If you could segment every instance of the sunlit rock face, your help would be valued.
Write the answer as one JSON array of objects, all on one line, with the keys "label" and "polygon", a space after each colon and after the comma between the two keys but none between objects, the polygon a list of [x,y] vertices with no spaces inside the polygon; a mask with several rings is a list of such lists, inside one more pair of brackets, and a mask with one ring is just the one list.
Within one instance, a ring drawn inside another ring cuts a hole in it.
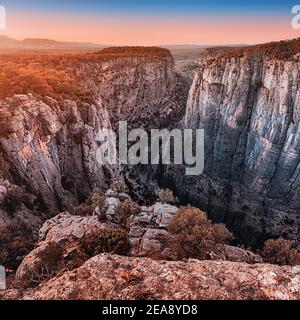
[{"label": "sunlit rock face", "polygon": [[212,56],[206,53],[199,59],[200,67],[195,76],[189,95],[184,123],[184,127],[205,129],[205,173],[198,177],[180,177],[171,170],[167,173],[167,180],[186,201],[195,203],[207,209],[216,220],[224,220],[245,240],[253,244],[272,236],[283,235],[299,239],[300,211],[300,82],[300,64],[297,57],[287,60],[267,58],[258,51],[239,57]]}]

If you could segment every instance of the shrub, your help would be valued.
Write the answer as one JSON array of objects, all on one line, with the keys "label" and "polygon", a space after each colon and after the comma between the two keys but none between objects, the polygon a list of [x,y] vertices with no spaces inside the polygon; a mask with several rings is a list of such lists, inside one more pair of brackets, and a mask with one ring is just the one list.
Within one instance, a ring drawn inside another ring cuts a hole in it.
[{"label": "shrub", "polygon": [[63,250],[62,246],[54,242],[50,242],[46,248],[38,254],[38,257],[46,268],[48,268],[50,271],[54,271],[58,269],[61,265],[61,263],[63,259]]},{"label": "shrub", "polygon": [[[10,167],[8,162],[4,159],[3,155],[0,152],[0,177],[7,177],[9,175],[9,171]],[[1,130],[2,128],[0,130],[0,134],[2,134]]]},{"label": "shrub", "polygon": [[227,229],[226,225],[222,223],[218,223],[220,224],[214,224],[212,225],[213,229],[214,239],[216,243],[220,244],[224,244],[231,240],[233,240],[233,236],[231,232]]},{"label": "shrub", "polygon": [[0,265],[3,265],[8,268],[13,270],[17,269],[21,261],[33,248],[35,239],[34,240],[32,236],[32,232],[24,223],[19,223],[18,225],[16,224],[11,225],[7,228],[5,230],[1,230],[0,235]]},{"label": "shrub", "polygon": [[168,227],[168,231],[173,235],[173,242],[179,258],[189,258],[206,259],[210,257],[210,252],[217,250],[218,245],[226,243],[230,239],[232,238],[232,234],[228,230],[223,224],[213,225],[205,213],[198,209],[190,206],[180,208],[171,220]]},{"label": "shrub", "polygon": [[4,198],[2,203],[2,207],[6,212],[10,213],[14,213],[21,209],[24,204],[28,209],[34,210],[35,209],[36,201],[36,197],[33,195],[25,191],[24,187],[14,186],[13,187],[9,188]]},{"label": "shrub", "polygon": [[83,203],[75,207],[74,208],[74,215],[81,216],[88,216],[92,215],[95,209],[96,208],[92,205],[88,205],[87,203]]},{"label": "shrub", "polygon": [[266,241],[262,250],[261,255],[265,261],[273,264],[284,265],[295,265],[300,264],[300,247],[295,245],[295,242],[291,240],[286,240],[282,238],[277,239],[271,239]]},{"label": "shrub", "polygon": [[167,189],[156,188],[155,193],[159,200],[163,203],[168,203],[173,204],[177,202],[177,200],[174,196],[173,191],[167,188]]},{"label": "shrub", "polygon": [[128,192],[128,188],[126,184],[125,183],[125,182],[118,180],[112,183],[110,187],[114,192],[119,193]]},{"label": "shrub", "polygon": [[102,190],[98,189],[98,188],[91,194],[90,199],[90,200],[92,204],[97,206],[101,206],[101,207],[105,205],[105,196]]},{"label": "shrub", "polygon": [[80,241],[80,247],[81,251],[87,255],[88,257],[92,257],[101,253],[109,253],[114,254],[127,255],[130,249],[130,245],[127,232],[123,230],[119,229],[100,229],[93,232],[83,237]]},{"label": "shrub", "polygon": [[63,247],[58,244],[54,242],[50,242],[46,248],[37,254],[37,260],[34,265],[30,270],[27,270],[27,280],[33,284],[37,284],[41,282],[54,276],[58,271],[62,269],[63,265]]},{"label": "shrub", "polygon": [[121,225],[122,226],[126,227],[128,218],[131,216],[134,216],[138,214],[141,210],[141,209],[138,203],[130,201],[127,198],[126,200],[120,203],[116,209],[115,214],[115,215],[117,219],[117,223]]},{"label": "shrub", "polygon": [[100,189],[96,189],[90,196],[86,202],[74,207],[74,213],[75,215],[84,216],[88,216],[93,214],[94,210],[98,207],[100,211],[100,213],[105,213],[107,207],[105,195],[103,193]]}]

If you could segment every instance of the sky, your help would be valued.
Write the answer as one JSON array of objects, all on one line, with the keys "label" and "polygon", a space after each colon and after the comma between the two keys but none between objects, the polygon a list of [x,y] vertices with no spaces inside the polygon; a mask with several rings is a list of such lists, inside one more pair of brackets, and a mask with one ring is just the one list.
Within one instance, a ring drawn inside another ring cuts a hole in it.
[{"label": "sky", "polygon": [[0,0],[0,4],[6,8],[7,26],[6,30],[0,30],[0,34],[4,34],[17,39],[32,38],[47,38],[65,41],[94,42],[101,44],[118,45],[156,45],[179,44],[220,45],[229,44],[252,44],[300,37],[300,30],[295,30],[291,27],[292,13],[292,7],[300,2],[287,0],[253,0],[245,1],[229,0],[225,1],[217,0],[183,0],[179,1],[175,0],[138,0],[102,0],[94,1],[88,0],[82,1],[74,0],[70,1],[58,0]]}]

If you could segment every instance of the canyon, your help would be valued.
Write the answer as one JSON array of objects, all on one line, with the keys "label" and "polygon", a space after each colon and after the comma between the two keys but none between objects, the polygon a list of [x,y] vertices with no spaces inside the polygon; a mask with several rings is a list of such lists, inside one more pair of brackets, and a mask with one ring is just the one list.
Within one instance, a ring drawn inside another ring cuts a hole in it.
[{"label": "canyon", "polygon": [[[182,205],[189,203],[206,211],[214,222],[224,222],[236,237],[236,242],[259,248],[266,239],[282,237],[300,241],[300,127],[300,39],[245,48],[216,48],[203,50],[190,71],[176,70],[174,59],[168,50],[160,48],[127,47],[123,48],[107,48],[92,54],[1,56],[3,66],[0,77],[0,233],[16,232],[21,236],[32,240],[26,249],[19,252],[19,261],[39,242],[39,230],[45,222],[85,201],[95,188],[107,189],[113,180],[124,179],[130,190],[131,196],[143,205],[150,203],[157,185],[173,190]],[[97,141],[96,136],[100,128],[116,128],[119,120],[128,121],[130,128],[182,128],[205,129],[205,172],[199,176],[186,176],[183,166],[100,166],[96,160]],[[183,283],[193,281],[186,278],[184,268],[190,268],[191,273],[215,266],[220,274],[207,275],[207,283],[224,276],[220,269],[227,263],[228,271],[233,267],[243,280],[244,272],[250,274],[249,283],[254,281],[256,271],[249,271],[247,265],[226,262],[190,262],[167,262],[167,267],[181,274]],[[163,272],[159,262],[148,262],[142,258],[122,258],[103,255],[93,258],[75,272],[87,274],[94,265],[102,269],[117,260],[117,264],[143,266],[149,275]],[[28,293],[28,297],[41,298],[41,296],[65,298],[65,294],[57,289],[69,284],[71,274],[67,273],[43,286],[40,292]],[[291,287],[284,289],[287,295],[296,296],[298,281],[298,271],[265,265],[259,266],[266,274],[274,267],[274,274],[291,274]],[[274,286],[271,293],[256,291],[257,297],[280,298],[280,293],[274,294],[276,283],[270,277],[266,276]],[[166,295],[172,288],[166,284],[166,290],[154,298],[177,298],[175,293]],[[179,298],[203,298],[205,293],[200,290],[198,296],[184,292]],[[118,283],[111,283],[111,294],[106,297],[114,298]],[[225,289],[229,298],[235,298],[231,285]],[[122,298],[133,298],[124,288]],[[8,239],[0,238],[1,247],[5,247]],[[251,291],[236,298],[250,298]],[[155,288],[154,279],[144,280]],[[82,291],[89,282],[84,280],[82,286]],[[108,277],[103,270],[102,278]]]}]

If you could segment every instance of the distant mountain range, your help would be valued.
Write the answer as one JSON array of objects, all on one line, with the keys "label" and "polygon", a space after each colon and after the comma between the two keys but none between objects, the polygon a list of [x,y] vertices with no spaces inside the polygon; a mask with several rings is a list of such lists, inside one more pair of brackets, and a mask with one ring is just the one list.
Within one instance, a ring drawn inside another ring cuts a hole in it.
[{"label": "distant mountain range", "polygon": [[29,50],[40,51],[87,51],[104,48],[108,46],[93,43],[85,42],[87,43],[75,42],[62,42],[53,40],[45,39],[25,39],[20,41],[6,36],[0,36],[0,51],[4,52]]}]

